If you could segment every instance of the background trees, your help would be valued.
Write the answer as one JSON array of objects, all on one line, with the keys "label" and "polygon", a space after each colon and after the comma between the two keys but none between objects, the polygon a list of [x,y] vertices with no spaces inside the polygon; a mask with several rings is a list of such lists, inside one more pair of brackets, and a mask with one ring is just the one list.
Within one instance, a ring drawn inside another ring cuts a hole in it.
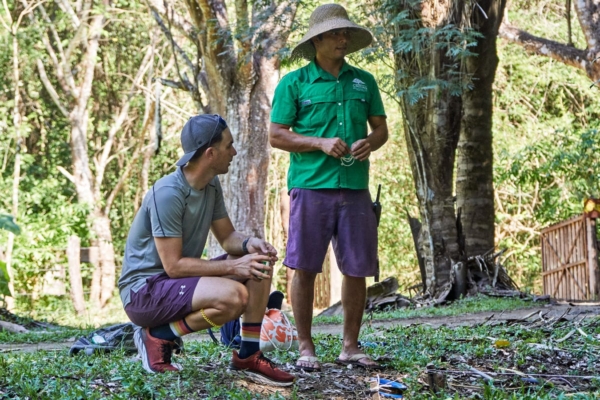
[{"label": "background trees", "polygon": [[[280,67],[276,58],[268,59],[258,30],[248,23],[251,65],[241,63],[238,26],[233,6],[219,12],[228,17],[225,27],[226,55],[196,57],[205,46],[203,30],[195,27],[184,3],[172,3],[158,15],[167,29],[162,31],[147,6],[120,0],[118,8],[92,7],[87,26],[96,12],[106,20],[99,39],[88,111],[87,140],[88,164],[94,186],[103,169],[97,168],[107,147],[111,148],[101,179],[98,210],[109,217],[117,274],[129,224],[142,196],[155,179],[171,171],[179,150],[178,134],[183,122],[200,108],[189,96],[195,92],[205,107],[213,107],[203,86],[208,73],[218,73],[230,96],[243,82],[233,83],[240,71],[252,71],[249,85],[242,92],[245,99],[268,99],[266,84],[277,79],[277,71],[258,80],[262,57],[268,65]],[[496,205],[496,243],[508,248],[503,261],[520,285],[540,292],[537,233],[544,226],[579,212],[582,196],[599,192],[594,167],[600,104],[597,88],[589,88],[591,80],[581,71],[548,57],[531,57],[520,45],[497,40],[499,63],[493,86],[493,162],[452,173],[457,186],[448,185],[451,222],[461,198],[458,179],[461,173],[469,176],[493,167]],[[17,218],[23,232],[14,238],[13,266],[17,307],[39,312],[69,306],[61,297],[43,295],[47,275],[66,263],[64,252],[69,234],[81,237],[83,245],[90,245],[99,236],[92,230],[94,207],[79,201],[76,187],[61,170],[75,177],[70,137],[72,126],[42,82],[37,60],[42,60],[45,73],[65,110],[73,109],[76,100],[61,87],[56,71],[69,70],[78,87],[84,70],[80,65],[87,51],[84,34],[74,42],[70,60],[57,70],[42,37],[49,43],[61,63],[52,27],[65,51],[77,31],[63,0],[42,3],[51,23],[45,22],[41,9],[34,12],[34,21],[25,14],[16,36],[19,50],[19,85],[13,83],[13,36],[5,29],[0,30],[0,199],[0,213],[12,213],[16,152],[21,149]],[[381,183],[384,209],[379,230],[382,276],[398,276],[403,294],[421,279],[406,213],[419,213],[403,130],[404,121],[397,105],[398,93],[408,96],[407,108],[422,112],[417,105],[444,100],[453,102],[450,92],[456,88],[463,110],[470,102],[487,109],[490,98],[477,93],[477,82],[489,82],[490,75],[477,76],[483,69],[476,66],[480,58],[469,56],[492,48],[461,47],[460,37],[471,40],[463,43],[484,43],[476,32],[493,19],[473,20],[483,16],[477,6],[461,19],[469,35],[426,28],[416,12],[409,18],[408,9],[396,10],[389,23],[421,24],[420,39],[413,43],[449,59],[445,52],[455,51],[457,67],[435,64],[454,85],[435,89],[428,76],[416,81],[418,70],[406,69],[413,83],[397,89],[384,83],[394,82],[395,60],[393,54],[358,53],[351,61],[374,73],[387,93],[386,106],[391,135],[388,143],[372,157],[372,191]],[[549,40],[567,43],[568,31],[563,3],[556,2],[518,4],[520,10],[509,14],[511,24],[540,37],[545,31]],[[284,178],[288,155],[273,151],[269,159],[269,180],[264,195],[268,240],[280,240],[278,248],[284,250],[281,230],[280,194],[285,192]],[[363,4],[347,3],[353,19],[377,29],[377,14]],[[260,170],[260,162],[231,176],[230,187],[255,181],[247,172]],[[266,126],[245,119],[237,125],[264,126],[264,131],[253,129],[244,140],[258,143],[266,134]],[[455,164],[460,164],[463,134],[454,130],[450,144],[456,149]],[[109,135],[127,100],[131,102],[126,116],[109,145]],[[176,24],[178,14],[171,12],[173,8],[190,21],[191,40]],[[17,144],[13,119],[18,90],[21,146]],[[6,2],[14,21],[25,8],[21,2]],[[142,78],[135,79],[149,48],[155,49]],[[585,48],[585,38],[579,29],[571,33],[575,48]],[[86,287],[91,287],[93,270],[84,267],[83,276]],[[7,250],[8,233],[0,229],[0,250]],[[294,20],[302,21],[313,8],[297,10]],[[259,10],[269,4],[248,4],[248,16]],[[427,38],[437,38],[442,49],[422,44]],[[396,50],[408,52],[408,41],[396,41]],[[160,152],[156,155],[156,126],[162,134]],[[464,111],[460,121],[461,130],[470,124]],[[243,211],[250,199],[241,199],[236,207]],[[454,223],[448,222],[449,233],[458,237]],[[192,89],[178,90],[187,79]],[[477,183],[491,188],[490,181],[477,179]],[[403,62],[410,62],[410,53],[401,53]],[[473,120],[490,123],[473,112]],[[445,159],[429,166],[450,165]],[[489,154],[475,159],[488,163]],[[491,9],[479,2],[488,17]],[[436,89],[446,97],[432,96]],[[265,149],[256,157],[268,157]],[[380,29],[391,31],[387,22]],[[168,29],[175,41],[164,34]],[[222,62],[229,72],[220,71]],[[184,50],[193,68],[183,57]],[[230,100],[214,98],[222,104]],[[236,222],[241,229],[246,222]]]},{"label": "background trees", "polygon": [[[172,1],[146,0],[153,15],[171,44],[176,59],[177,76],[175,81],[162,82],[186,91],[194,101],[196,112],[215,113],[225,116],[233,136],[238,154],[233,161],[229,173],[221,178],[229,215],[236,229],[264,238],[265,194],[269,157],[267,141],[270,100],[279,76],[280,54],[286,44],[296,12],[297,1],[265,1],[249,2],[244,0],[229,4],[223,0],[211,1],[200,0]],[[215,255],[219,251],[214,242],[211,254]]]},{"label": "background trees", "polygon": [[[53,231],[60,230],[63,235],[70,230],[99,248],[99,260],[92,277],[90,301],[104,306],[115,290],[116,267],[111,219],[118,215],[113,212],[114,203],[130,176],[146,143],[152,115],[143,111],[151,105],[143,100],[144,79],[156,57],[156,44],[142,24],[134,26],[135,16],[144,10],[133,3],[122,2],[123,8],[115,8],[110,3],[61,1],[42,3],[30,3],[24,1],[12,3],[9,10],[16,15],[27,9],[25,24],[18,37],[23,53],[19,54],[24,76],[17,87],[24,101],[20,111],[24,119],[25,167],[20,179],[29,196],[32,190],[41,196],[27,203],[27,213],[38,218],[45,214],[53,215],[45,221]],[[85,225],[72,230],[68,228],[81,222],[70,213],[59,215],[65,205],[85,217]],[[47,268],[52,268],[54,250],[44,256]],[[45,252],[33,246],[31,257],[38,258]],[[69,206],[73,195],[78,207]],[[35,233],[43,236],[48,226]],[[33,239],[34,246],[41,245],[39,239]],[[18,104],[16,94],[11,100]],[[81,229],[89,230],[90,234],[82,233]]]}]

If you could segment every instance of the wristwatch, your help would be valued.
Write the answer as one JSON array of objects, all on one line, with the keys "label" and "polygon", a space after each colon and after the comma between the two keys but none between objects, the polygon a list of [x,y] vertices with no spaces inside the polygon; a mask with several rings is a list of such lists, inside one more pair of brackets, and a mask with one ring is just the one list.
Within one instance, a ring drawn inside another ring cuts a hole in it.
[{"label": "wristwatch", "polygon": [[247,237],[242,243],[242,251],[244,255],[249,254],[249,252],[247,248],[247,244],[250,239],[250,237]]}]

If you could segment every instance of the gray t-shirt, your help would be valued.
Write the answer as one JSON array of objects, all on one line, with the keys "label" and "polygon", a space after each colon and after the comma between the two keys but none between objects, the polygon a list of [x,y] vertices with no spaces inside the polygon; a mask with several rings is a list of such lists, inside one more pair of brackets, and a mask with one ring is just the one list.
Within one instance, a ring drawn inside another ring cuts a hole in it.
[{"label": "gray t-shirt", "polygon": [[146,279],[154,275],[165,272],[155,244],[154,237],[182,237],[182,257],[200,258],[204,249],[212,221],[227,217],[227,213],[219,180],[215,176],[203,190],[196,190],[189,185],[180,167],[176,171],[158,180],[146,195],[135,217],[127,238],[121,276],[118,283],[121,297],[124,307],[129,303],[131,291],[137,292],[146,283]]}]

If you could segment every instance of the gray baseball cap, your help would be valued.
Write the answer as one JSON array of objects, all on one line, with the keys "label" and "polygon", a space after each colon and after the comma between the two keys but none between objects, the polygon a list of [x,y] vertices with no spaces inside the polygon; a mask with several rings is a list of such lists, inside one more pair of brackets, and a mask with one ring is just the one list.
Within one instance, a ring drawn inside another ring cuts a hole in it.
[{"label": "gray baseball cap", "polygon": [[227,127],[226,121],[219,114],[202,114],[190,118],[183,127],[181,134],[181,145],[185,154],[177,161],[176,166],[182,166],[187,164],[194,155],[198,149],[210,143],[213,139],[221,134]]}]

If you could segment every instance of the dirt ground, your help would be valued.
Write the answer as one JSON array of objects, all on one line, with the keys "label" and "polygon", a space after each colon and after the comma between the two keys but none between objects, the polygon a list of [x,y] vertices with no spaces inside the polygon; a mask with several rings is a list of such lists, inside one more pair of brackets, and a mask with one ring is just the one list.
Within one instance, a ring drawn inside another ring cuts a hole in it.
[{"label": "dirt ground", "polygon": [[[536,313],[542,312],[546,318],[563,316],[563,318],[570,320],[587,316],[591,316],[600,315],[600,303],[589,303],[589,305],[581,305],[566,303],[554,303],[531,308],[520,309],[503,312],[483,312],[459,315],[458,316],[422,317],[403,319],[394,319],[382,321],[376,321],[372,322],[372,327],[409,326],[423,324],[434,328],[442,326],[452,327],[459,326],[473,326],[481,324],[487,321],[488,324],[500,323],[504,321],[519,320]],[[341,325],[323,325],[314,327],[314,331],[320,333],[337,334],[341,333]]]},{"label": "dirt ground", "polygon": [[[239,387],[264,396],[268,396],[277,392],[287,398],[292,397],[292,389],[298,399],[315,399],[315,393],[319,393],[319,398],[330,399],[358,399],[371,398],[367,389],[376,376],[390,380],[404,381],[406,377],[393,369],[385,369],[379,373],[327,363],[322,364],[323,371],[316,373],[305,373],[293,370],[293,365],[288,363],[280,367],[295,374],[297,379],[294,388],[278,388],[254,384],[237,372],[229,371],[234,377],[235,384]],[[368,322],[373,327],[382,329],[398,326],[425,325],[434,328],[444,326],[450,327],[507,324],[514,322],[527,327],[530,321],[552,321],[564,320],[573,321],[575,326],[584,319],[600,315],[600,303],[588,304],[565,304],[550,303],[530,308],[500,312],[480,312],[456,316],[424,317]],[[478,368],[478,372],[485,371],[487,367],[498,364],[510,366],[514,365],[517,352],[500,350],[491,357],[485,356],[467,360],[459,355],[453,356],[457,360],[446,360],[450,369],[440,372],[436,370],[423,370],[419,375],[415,390],[428,392],[426,388],[436,384],[428,380],[440,375],[444,386],[450,388],[462,398],[475,398],[482,389],[481,376],[465,376],[458,370],[468,365]],[[542,364],[547,364],[554,376],[566,376],[574,370],[582,370],[587,375],[596,375],[600,367],[594,359],[594,366],[582,365],[583,360],[574,352],[560,352],[542,346],[534,356],[528,358],[527,364],[521,366],[524,371],[537,371]],[[41,350],[62,352],[67,350],[77,338],[72,338],[67,341],[56,343],[47,342],[34,344],[0,344],[0,353],[13,352],[33,352]],[[313,326],[314,333],[341,335],[342,325],[332,325]],[[501,374],[493,378],[505,387],[517,390],[522,383],[517,376],[515,383],[507,378],[500,380]],[[185,341],[211,340],[207,334],[198,333],[186,336]],[[536,385],[545,385],[541,379],[527,376]],[[572,392],[579,389],[572,386],[564,386],[564,390]],[[210,368],[224,369],[216,365]]]},{"label": "dirt ground", "polygon": [[[504,321],[519,320],[532,315],[541,312],[548,318],[561,316],[566,319],[571,320],[588,316],[600,315],[600,303],[590,303],[585,305],[564,303],[553,303],[531,308],[520,309],[503,312],[483,312],[467,314],[456,316],[440,316],[385,320],[369,323],[374,327],[390,327],[397,326],[426,325],[434,328],[442,326],[452,327],[459,326],[474,326],[484,323],[491,324],[500,323]],[[0,353],[17,351],[26,352],[33,352],[41,350],[52,351],[60,351],[69,348],[77,338],[72,338],[67,341],[54,343],[50,342],[18,344],[0,344]],[[342,334],[342,326],[337,324],[313,326],[313,332],[327,334]],[[185,341],[196,340],[211,340],[206,333],[195,333],[185,337]]]}]

